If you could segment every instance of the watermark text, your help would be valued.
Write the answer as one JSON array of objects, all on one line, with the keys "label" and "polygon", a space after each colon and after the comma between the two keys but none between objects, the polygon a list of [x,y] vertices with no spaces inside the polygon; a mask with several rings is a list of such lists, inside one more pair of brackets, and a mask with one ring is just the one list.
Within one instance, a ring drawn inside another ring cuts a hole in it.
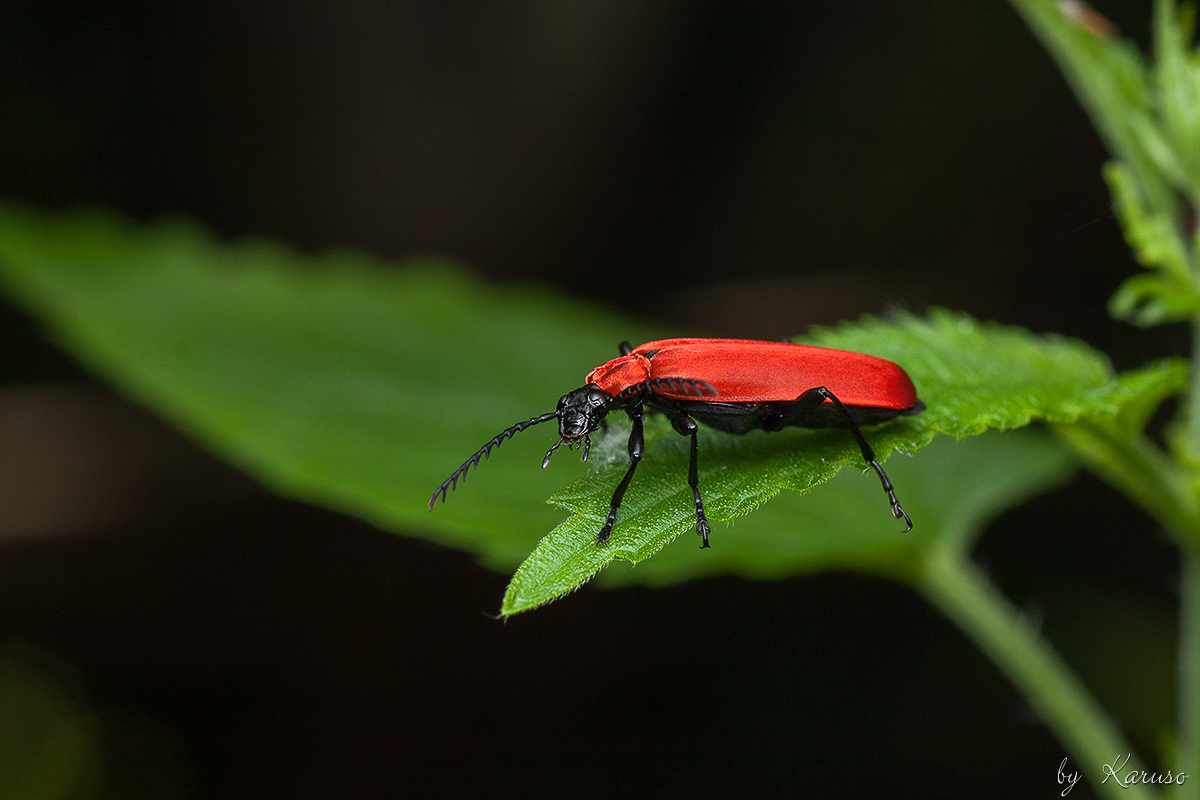
[{"label": "watermark text", "polygon": [[[1162,773],[1145,771],[1140,769],[1126,769],[1131,758],[1131,754],[1125,754],[1102,766],[1104,776],[1100,783],[1107,784],[1110,779],[1124,789],[1138,784],[1183,785],[1190,776],[1188,773],[1167,771]],[[1059,766],[1057,776],[1058,784],[1063,787],[1060,796],[1066,797],[1076,785],[1082,776],[1079,770],[1069,771],[1068,758],[1064,758]]]},{"label": "watermark text", "polygon": [[1106,784],[1110,778],[1123,788],[1138,784],[1171,784],[1182,785],[1189,776],[1186,772],[1173,773],[1169,770],[1164,773],[1150,772],[1132,769],[1122,773],[1131,756],[1127,754],[1123,757],[1118,756],[1111,764],[1102,765],[1105,775],[1100,784]]},{"label": "watermark text", "polygon": [[1066,770],[1068,759],[1064,758],[1058,770],[1058,783],[1061,785],[1065,783],[1066,787],[1061,792],[1061,797],[1066,797],[1078,781],[1081,774],[1077,771],[1067,773]]}]

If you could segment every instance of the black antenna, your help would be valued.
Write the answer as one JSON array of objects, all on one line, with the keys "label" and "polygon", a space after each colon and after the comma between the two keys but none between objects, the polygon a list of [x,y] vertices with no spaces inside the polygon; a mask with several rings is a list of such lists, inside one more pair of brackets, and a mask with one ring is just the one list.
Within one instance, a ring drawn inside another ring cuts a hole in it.
[{"label": "black antenna", "polygon": [[505,440],[530,427],[559,417],[556,411],[511,426],[494,437],[450,475],[433,493],[429,502],[429,509],[432,511],[440,493],[444,503],[448,492],[456,487],[457,480],[461,477],[465,480],[465,476],[471,467],[477,467],[480,461],[487,458],[492,450]]},{"label": "black antenna", "polygon": [[618,406],[631,397],[642,393],[648,390],[652,392],[656,389],[664,388],[677,392],[697,396],[695,397],[716,396],[720,393],[707,381],[686,378],[674,377],[660,377],[641,382],[628,387],[618,393],[611,402],[611,406]]}]

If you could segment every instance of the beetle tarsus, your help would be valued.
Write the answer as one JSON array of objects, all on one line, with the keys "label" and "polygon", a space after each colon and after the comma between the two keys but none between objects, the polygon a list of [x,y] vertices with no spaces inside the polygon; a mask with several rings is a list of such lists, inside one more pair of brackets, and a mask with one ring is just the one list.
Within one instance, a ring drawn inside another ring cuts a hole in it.
[{"label": "beetle tarsus", "polygon": [[553,452],[562,444],[563,440],[561,436],[549,449],[544,457],[542,464],[542,469],[546,469],[549,465]]},{"label": "beetle tarsus", "polygon": [[693,488],[692,490],[697,512],[697,533],[702,539],[701,549],[709,548],[709,538],[710,528],[701,504],[699,492],[697,488]]},{"label": "beetle tarsus", "polygon": [[906,533],[912,530],[912,522],[908,515],[901,506],[895,494],[894,489],[890,480],[878,462],[872,458],[868,463],[876,472],[880,478],[883,488],[889,499],[893,516],[897,519],[902,519],[906,522],[907,526],[904,532]]},{"label": "beetle tarsus", "polygon": [[612,531],[616,521],[615,510],[611,510],[606,522],[597,536],[596,540],[597,544],[602,545],[607,544],[611,536]]}]

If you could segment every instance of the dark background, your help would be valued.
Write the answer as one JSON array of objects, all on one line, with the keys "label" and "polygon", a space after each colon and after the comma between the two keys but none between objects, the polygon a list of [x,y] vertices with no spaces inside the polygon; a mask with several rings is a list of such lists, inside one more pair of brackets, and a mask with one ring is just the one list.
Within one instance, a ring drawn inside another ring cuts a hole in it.
[{"label": "dark background", "polygon": [[[452,255],[496,280],[535,280],[701,334],[774,338],[890,306],[951,306],[984,318],[1082,337],[1125,367],[1187,348],[1182,329],[1137,330],[1106,318],[1104,301],[1133,268],[1099,174],[1106,153],[1055,67],[1010,7],[1001,2],[381,2],[0,2],[0,195],[57,209],[97,203],[145,219],[182,212],[229,236],[271,234],[310,250],[346,244],[394,257],[428,251]],[[13,659],[97,719],[102,778],[114,795],[162,797],[725,796],[1054,797],[1063,750],[1010,686],[958,631],[903,587],[834,573],[768,584],[716,578],[661,591],[589,589],[503,625],[492,620],[507,577],[480,570],[469,558],[267,493],[82,372],[18,308],[0,307],[0,635]],[[1176,559],[1155,526],[1096,480],[1085,477],[997,520],[975,554],[1007,595],[1037,618],[1150,759],[1170,718]],[[1125,33],[1146,44],[1151,4],[1128,0],[1099,6]]]}]

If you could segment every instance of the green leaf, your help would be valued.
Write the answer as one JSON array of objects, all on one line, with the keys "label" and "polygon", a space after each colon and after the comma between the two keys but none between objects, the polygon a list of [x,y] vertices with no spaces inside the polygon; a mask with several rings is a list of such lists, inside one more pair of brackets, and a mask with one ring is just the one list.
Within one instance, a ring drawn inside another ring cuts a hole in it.
[{"label": "green leaf", "polygon": [[[896,449],[912,453],[928,444],[937,433],[960,437],[1022,427],[1035,420],[1060,423],[1113,418],[1125,404],[1178,392],[1187,382],[1186,366],[1171,360],[1117,378],[1106,357],[1080,342],[974,320],[953,312],[935,311],[925,318],[899,313],[891,322],[875,318],[815,331],[803,342],[877,355],[902,364],[913,380],[928,410],[865,431],[880,461]],[[621,507],[621,515],[608,545],[597,545],[594,539],[607,513],[612,490],[628,466],[623,444],[628,428],[613,428],[593,453],[598,469],[550,498],[574,514],[544,538],[513,578],[501,610],[508,615],[545,603],[581,584],[616,558],[636,564],[655,554],[695,523],[692,499],[686,483],[687,440],[674,434],[665,420],[648,421],[646,454]],[[754,432],[741,438],[706,430],[699,455],[700,485],[710,521],[729,521],[753,511],[785,489],[804,493],[830,479],[844,466],[862,467],[861,456],[845,430],[787,430],[776,433]],[[877,496],[866,504],[887,527],[891,548],[905,548],[874,475],[855,476]],[[880,529],[867,525],[838,533],[843,551],[878,553]],[[779,542],[739,537],[726,543],[727,530],[714,524],[713,547],[758,549],[750,559],[773,557]],[[914,516],[914,538],[940,528]],[[891,476],[901,500],[908,507],[907,486]],[[844,563],[840,556],[825,564],[807,561],[817,567]],[[702,558],[692,571],[705,570]]]},{"label": "green leaf", "polygon": [[532,286],[491,287],[444,260],[425,258],[388,263],[350,252],[306,256],[270,241],[219,242],[194,223],[178,221],[142,226],[99,211],[57,216],[0,202],[0,286],[42,320],[62,346],[115,385],[278,491],[366,518],[385,528],[469,550],[487,565],[510,571],[563,515],[544,499],[587,466],[564,458],[550,470],[537,469],[551,433],[528,432],[493,453],[484,473],[431,513],[426,505],[435,486],[499,429],[548,410],[597,363],[615,356],[621,339],[652,339],[667,333]]},{"label": "green leaf", "polygon": [[1200,295],[1196,294],[1190,284],[1177,282],[1173,277],[1148,274],[1139,274],[1126,279],[1109,301],[1109,312],[1114,318],[1123,319],[1140,326],[1148,326],[1172,322],[1185,321],[1200,313]]},{"label": "green leaf", "polygon": [[1129,170],[1117,161],[1105,165],[1104,175],[1114,199],[1114,205],[1127,241],[1139,263],[1155,272],[1135,275],[1127,279],[1110,300],[1109,311],[1114,317],[1142,325],[1152,325],[1188,319],[1200,310],[1200,296],[1191,272],[1188,247],[1183,240],[1181,231],[1168,218],[1154,214],[1144,207]]}]

